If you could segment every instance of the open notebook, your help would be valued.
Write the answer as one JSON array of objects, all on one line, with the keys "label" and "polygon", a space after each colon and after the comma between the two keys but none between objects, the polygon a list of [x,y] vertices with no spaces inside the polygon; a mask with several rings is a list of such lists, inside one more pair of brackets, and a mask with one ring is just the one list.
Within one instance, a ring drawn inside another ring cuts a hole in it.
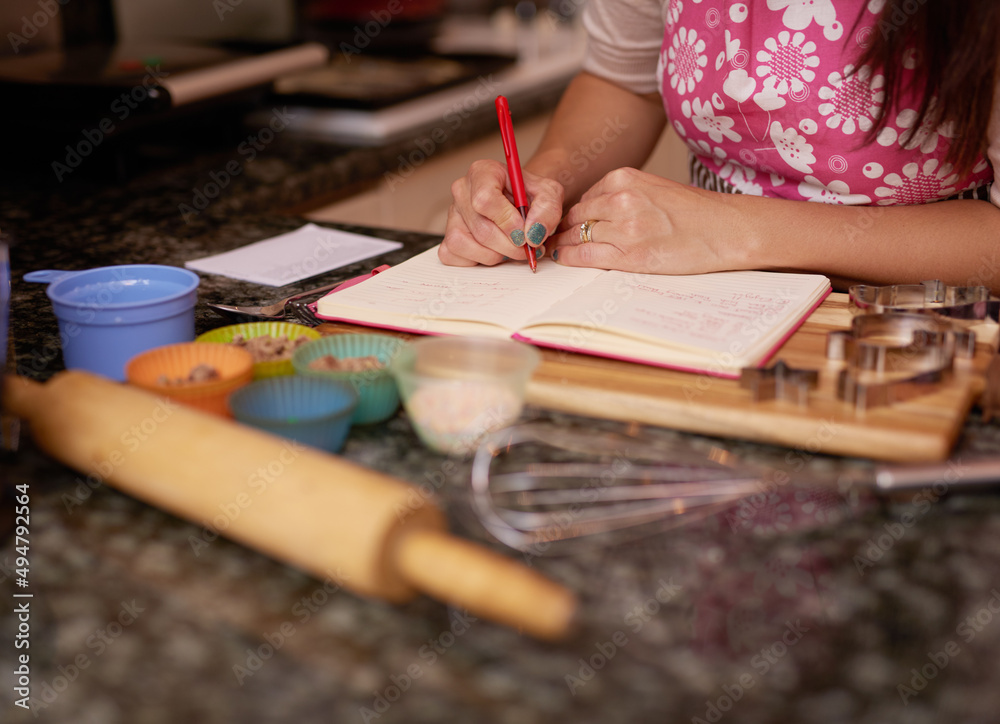
[{"label": "open notebook", "polygon": [[323,297],[316,303],[319,318],[425,334],[475,335],[512,338],[531,344],[726,377],[738,377],[742,367],[761,366],[830,292],[830,281],[822,275],[748,271],[739,271],[687,276],[667,276],[564,267],[548,259],[540,260],[537,275],[521,264],[505,264],[494,267],[448,267],[438,260],[436,246],[357,285]]}]

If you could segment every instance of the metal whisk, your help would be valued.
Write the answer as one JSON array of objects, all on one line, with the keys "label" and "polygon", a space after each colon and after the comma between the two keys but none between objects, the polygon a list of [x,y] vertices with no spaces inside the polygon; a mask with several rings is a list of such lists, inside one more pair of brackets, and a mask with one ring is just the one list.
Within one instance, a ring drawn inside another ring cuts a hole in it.
[{"label": "metal whisk", "polygon": [[[582,432],[531,424],[497,432],[480,445],[472,465],[472,506],[482,524],[498,540],[523,552],[573,538],[627,531],[636,536],[650,523],[659,530],[720,512],[761,489],[761,476],[755,471],[736,471],[728,454],[716,447],[705,453],[608,433]],[[509,471],[507,461],[535,452],[545,447],[543,458],[555,457],[556,461],[536,460]]]},{"label": "metal whisk", "polygon": [[[479,446],[472,467],[472,507],[483,526],[499,541],[518,550],[542,552],[554,543],[603,533],[619,539],[671,528],[729,510],[774,488],[777,470],[751,464],[716,446],[700,451],[689,445],[588,430],[575,430],[539,424],[528,424],[496,432]],[[785,490],[830,495],[846,508],[856,510],[859,505],[924,490],[932,492],[935,500],[949,493],[983,492],[1000,488],[1000,455],[957,456],[939,463],[891,464],[845,468],[838,474],[785,473],[779,484],[791,486]]]}]

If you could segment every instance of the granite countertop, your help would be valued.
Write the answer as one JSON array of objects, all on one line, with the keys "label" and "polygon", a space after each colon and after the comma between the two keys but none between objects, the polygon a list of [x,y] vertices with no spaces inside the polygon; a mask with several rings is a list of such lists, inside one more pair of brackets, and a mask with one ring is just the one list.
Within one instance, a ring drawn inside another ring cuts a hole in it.
[{"label": "granite countertop", "polygon": [[[8,535],[0,552],[0,655],[4,722],[145,723],[161,722],[719,722],[993,722],[1000,704],[1000,497],[951,493],[948,484],[927,487],[889,502],[789,486],[774,490],[759,509],[718,513],[612,544],[557,547],[538,555],[515,553],[491,539],[470,510],[470,463],[428,452],[401,413],[383,424],[353,430],[342,454],[349,460],[435,490],[454,533],[526,563],[580,596],[580,621],[571,639],[548,644],[421,596],[403,606],[365,599],[221,538],[195,546],[204,530],[84,478],[41,453],[26,433],[17,452],[3,457],[6,492],[30,490],[30,585],[18,589],[16,540]],[[286,210],[346,186],[378,178],[406,146],[353,151],[287,138],[278,138],[206,209],[185,219],[179,208],[234,156],[236,130],[213,141],[200,136],[182,150],[165,145],[133,149],[136,172],[120,183],[75,177],[55,190],[7,176],[0,204],[0,230],[13,244],[13,336],[16,371],[43,381],[61,368],[57,328],[42,287],[18,281],[25,271],[44,268],[80,269],[112,263],[153,262],[174,265],[296,228],[304,222]],[[870,464],[757,445],[645,428],[645,436],[687,451],[721,447],[752,462],[796,474],[832,475],[868,470]],[[405,242],[404,250],[280,290],[288,293],[397,261],[435,242],[433,236],[360,228]],[[256,302],[281,296],[270,288],[203,276],[199,301]],[[1000,451],[1000,428],[970,417],[955,452],[956,460]],[[628,426],[529,409],[532,422],[633,435]],[[30,694],[35,713],[16,707],[18,655],[30,653]],[[198,332],[226,323],[199,304]],[[15,610],[31,592],[28,630]],[[2,520],[12,523],[14,504],[7,497]]]}]

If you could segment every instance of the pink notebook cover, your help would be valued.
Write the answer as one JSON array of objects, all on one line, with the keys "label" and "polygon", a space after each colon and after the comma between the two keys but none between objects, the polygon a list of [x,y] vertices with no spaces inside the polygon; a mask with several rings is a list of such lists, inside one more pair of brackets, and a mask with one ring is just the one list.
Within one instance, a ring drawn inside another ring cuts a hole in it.
[{"label": "pink notebook cover", "polygon": [[[533,340],[528,336],[515,332],[510,339],[540,347],[618,360],[622,361],[727,379],[739,379],[741,373],[701,368],[695,368],[653,361],[584,348]],[[410,328],[381,324],[342,317],[333,317],[316,313],[316,303],[309,305],[319,319],[334,321],[399,332],[429,336],[444,336],[444,333],[427,331]],[[755,367],[764,367],[783,345],[801,326],[831,293],[832,289],[828,289],[798,320],[788,331],[764,356]],[[365,275],[351,279],[329,292],[326,296],[365,280],[389,267],[385,266]]]}]

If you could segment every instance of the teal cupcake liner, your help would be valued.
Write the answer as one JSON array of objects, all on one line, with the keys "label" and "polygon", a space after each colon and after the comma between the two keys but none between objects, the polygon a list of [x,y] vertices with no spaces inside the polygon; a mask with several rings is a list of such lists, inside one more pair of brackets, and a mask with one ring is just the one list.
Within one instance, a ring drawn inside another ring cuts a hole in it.
[{"label": "teal cupcake liner", "polygon": [[[400,400],[397,385],[389,370],[390,363],[406,344],[404,340],[390,335],[380,334],[340,334],[323,337],[305,344],[293,354],[292,363],[297,375],[322,378],[349,382],[358,393],[359,402],[354,412],[353,424],[370,424],[386,420],[398,411]],[[381,364],[379,368],[360,371],[320,370],[309,368],[311,362],[328,355],[341,359],[375,356]]]}]

